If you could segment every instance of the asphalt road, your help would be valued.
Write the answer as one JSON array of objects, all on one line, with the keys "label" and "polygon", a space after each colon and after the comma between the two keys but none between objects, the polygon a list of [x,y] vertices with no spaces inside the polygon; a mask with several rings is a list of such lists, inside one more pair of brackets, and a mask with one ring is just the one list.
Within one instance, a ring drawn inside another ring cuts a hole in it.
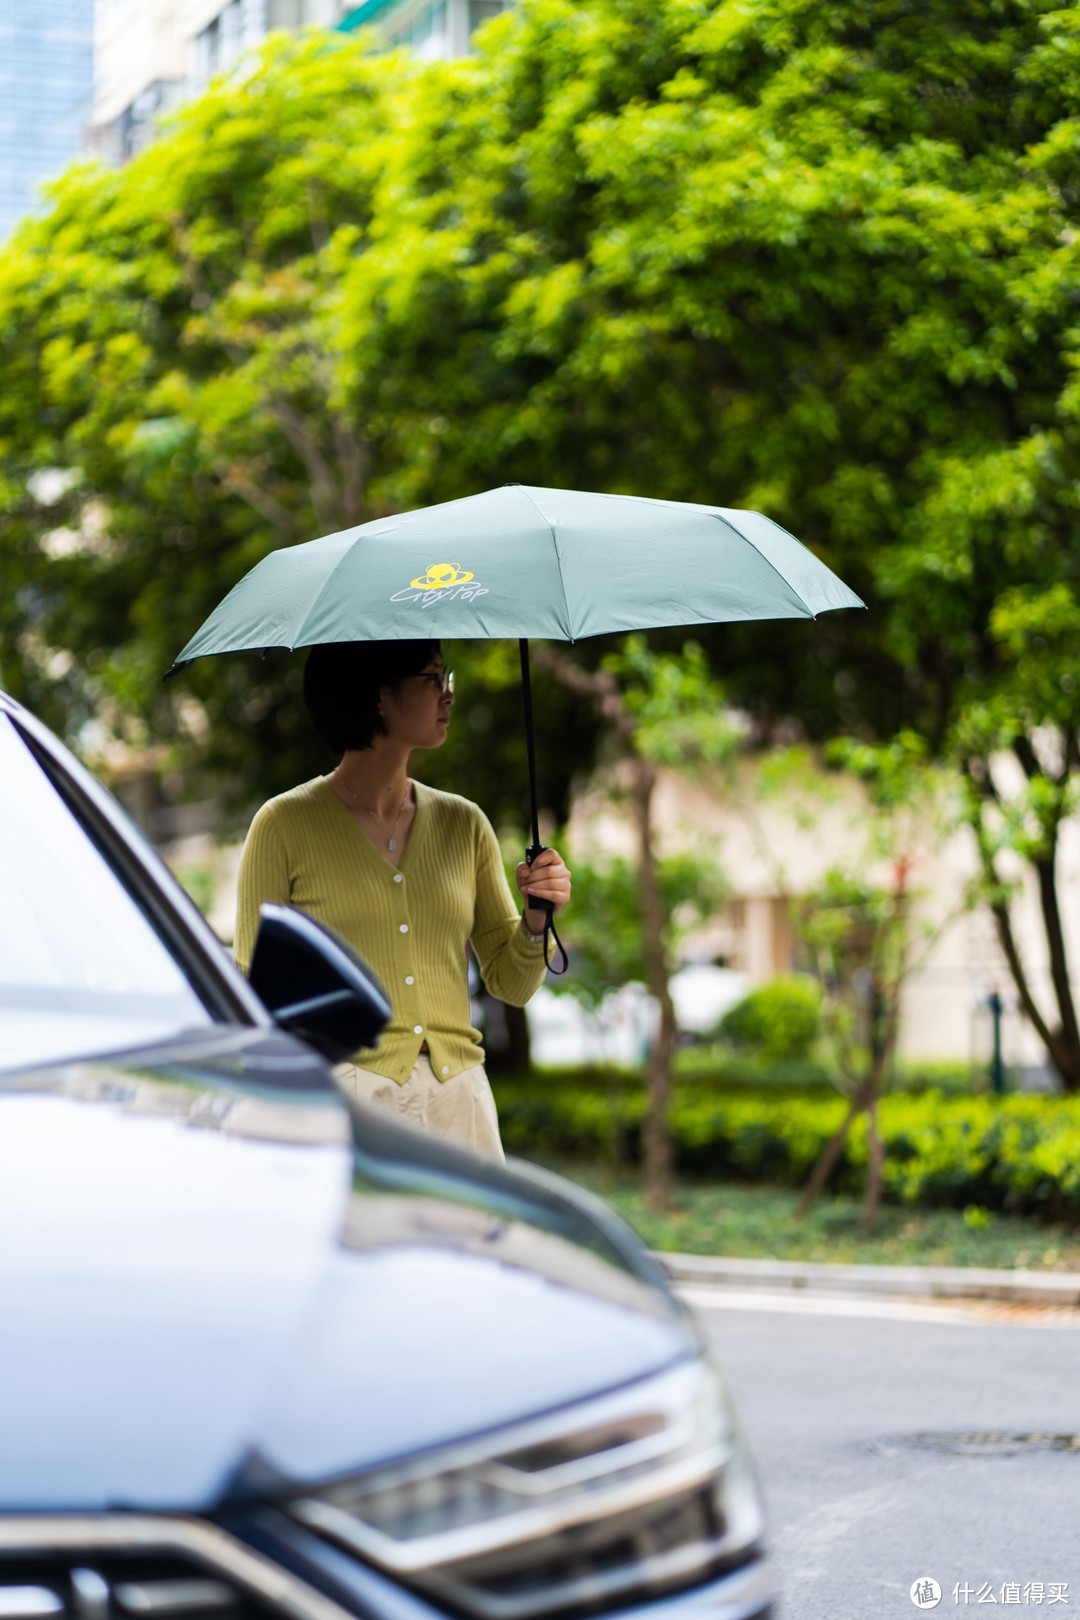
[{"label": "asphalt road", "polygon": [[1018,1326],[955,1308],[805,1301],[791,1295],[757,1303],[749,1295],[718,1296],[687,1290],[734,1386],[763,1478],[783,1595],[782,1620],[862,1620],[919,1614],[909,1590],[918,1577],[933,1576],[943,1589],[936,1616],[1014,1608],[1065,1617],[1080,1612],[1080,1450],[1054,1450],[1046,1439],[1013,1448],[985,1436],[1080,1436],[1080,1313],[1029,1313]]}]

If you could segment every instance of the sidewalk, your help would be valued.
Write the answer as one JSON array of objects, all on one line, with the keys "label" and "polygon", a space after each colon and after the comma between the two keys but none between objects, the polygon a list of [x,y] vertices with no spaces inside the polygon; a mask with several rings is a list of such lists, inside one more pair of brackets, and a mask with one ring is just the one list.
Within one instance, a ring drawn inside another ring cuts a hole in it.
[{"label": "sidewalk", "polygon": [[975,1268],[806,1263],[654,1253],[674,1282],[705,1287],[780,1290],[787,1289],[834,1295],[840,1294],[871,1295],[899,1298],[989,1300],[1080,1309],[1080,1273],[994,1270]]}]

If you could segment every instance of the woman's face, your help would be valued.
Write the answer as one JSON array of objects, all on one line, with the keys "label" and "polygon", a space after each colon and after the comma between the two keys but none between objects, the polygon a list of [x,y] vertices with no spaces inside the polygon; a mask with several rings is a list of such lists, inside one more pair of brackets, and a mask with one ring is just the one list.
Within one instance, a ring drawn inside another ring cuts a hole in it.
[{"label": "woman's face", "polygon": [[440,746],[446,739],[454,700],[453,694],[442,690],[444,671],[442,654],[435,653],[423,673],[405,678],[396,689],[384,689],[380,703],[380,710],[389,738],[413,748],[432,748]]}]

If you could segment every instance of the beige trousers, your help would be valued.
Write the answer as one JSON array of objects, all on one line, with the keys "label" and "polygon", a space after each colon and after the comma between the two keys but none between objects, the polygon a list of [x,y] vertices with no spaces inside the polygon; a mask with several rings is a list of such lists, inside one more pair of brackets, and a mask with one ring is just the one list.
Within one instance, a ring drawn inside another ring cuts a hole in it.
[{"label": "beige trousers", "polygon": [[442,1082],[435,1076],[427,1052],[419,1054],[409,1079],[403,1085],[369,1070],[345,1062],[336,1067],[335,1076],[344,1093],[362,1102],[393,1111],[398,1118],[472,1150],[505,1162],[494,1099],[483,1065],[475,1065]]}]

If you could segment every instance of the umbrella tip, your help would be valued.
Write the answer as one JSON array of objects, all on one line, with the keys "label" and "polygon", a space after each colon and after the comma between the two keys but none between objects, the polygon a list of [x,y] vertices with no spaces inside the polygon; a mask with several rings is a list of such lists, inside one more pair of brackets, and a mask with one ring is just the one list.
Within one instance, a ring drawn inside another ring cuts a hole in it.
[{"label": "umbrella tip", "polygon": [[185,660],[173,664],[164,674],[162,678],[164,682],[178,674],[187,667],[194,660]]}]

